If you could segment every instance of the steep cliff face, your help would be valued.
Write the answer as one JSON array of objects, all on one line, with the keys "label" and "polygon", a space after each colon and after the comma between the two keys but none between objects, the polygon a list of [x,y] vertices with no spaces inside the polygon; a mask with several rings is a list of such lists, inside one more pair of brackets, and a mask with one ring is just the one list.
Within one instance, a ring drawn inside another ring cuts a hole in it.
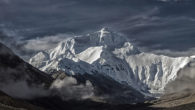
[{"label": "steep cliff face", "polygon": [[150,95],[155,96],[159,94],[163,93],[165,87],[168,83],[176,78],[179,70],[187,65],[192,59],[192,57],[181,57],[175,58],[161,55],[157,55],[150,53],[146,53],[142,52],[136,47],[124,36],[118,33],[109,30],[104,28],[99,31],[89,34],[83,36],[79,36],[62,41],[56,48],[47,51],[41,52],[31,58],[29,62],[34,66],[44,71],[48,71],[54,69],[63,71],[71,75],[80,74],[100,74],[109,77],[122,84],[125,84],[132,87],[146,95]]}]

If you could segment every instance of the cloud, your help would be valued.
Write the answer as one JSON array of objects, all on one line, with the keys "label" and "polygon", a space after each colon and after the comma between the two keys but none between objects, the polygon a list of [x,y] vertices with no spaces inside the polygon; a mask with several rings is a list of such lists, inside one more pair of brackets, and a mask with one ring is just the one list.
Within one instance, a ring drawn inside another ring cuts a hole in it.
[{"label": "cloud", "polygon": [[56,47],[59,42],[71,37],[73,37],[73,34],[61,34],[46,36],[38,37],[31,39],[26,39],[22,36],[18,35],[15,31],[12,31],[4,29],[3,31],[0,31],[0,42],[1,42],[13,50],[14,52],[15,53],[21,57],[25,60],[28,61],[28,59],[36,53],[40,51],[47,50]]},{"label": "cloud", "polygon": [[16,82],[10,82],[6,84],[3,85],[2,83],[0,86],[0,90],[1,90],[7,94],[13,97],[17,98],[26,99],[30,99],[34,98],[47,96],[49,95],[49,91],[48,91],[42,88],[45,88],[41,86],[33,86],[35,87],[31,86],[31,87],[25,82],[27,81],[18,81]]},{"label": "cloud", "polygon": [[195,61],[192,61],[191,63],[181,70],[180,71],[178,74],[177,78],[173,81],[168,84],[165,89],[165,90],[167,93],[180,92],[186,90],[190,91],[194,91],[195,89],[195,85],[194,87],[195,81]]},{"label": "cloud", "polygon": [[11,0],[1,0],[0,3],[3,3],[7,4],[11,3]]},{"label": "cloud", "polygon": [[168,2],[172,1],[175,2],[184,1],[186,0],[159,0],[157,1]]},{"label": "cloud", "polygon": [[[16,0],[18,1],[11,0],[12,4],[8,6],[4,5],[0,6],[0,12],[4,16],[0,16],[0,24],[5,24],[1,26],[10,30],[15,30],[17,34],[13,36],[16,38],[15,42],[19,42],[17,40],[21,40],[20,42],[27,43],[28,44],[23,45],[20,43],[19,46],[13,45],[12,48],[19,53],[24,57],[32,56],[35,52],[33,51],[39,51],[42,49],[50,48],[55,45],[56,42],[52,42],[48,41],[45,37],[49,35],[56,35],[59,33],[72,33],[81,34],[91,32],[98,30],[101,26],[107,26],[113,28],[117,31],[121,32],[125,34],[131,39],[137,39],[135,40],[141,44],[137,46],[150,48],[153,50],[162,50],[167,49],[175,51],[181,50],[184,51],[195,46],[194,43],[194,2],[191,0],[181,0],[184,1],[190,1],[183,3],[165,3],[157,2],[160,0],[133,0],[129,1],[123,0],[94,0],[93,2],[89,0],[80,1],[78,0],[60,0],[56,1],[50,0],[39,0],[41,1],[33,0]],[[42,42],[44,38],[47,42],[52,44],[48,45],[47,46],[46,42]],[[157,44],[161,45],[155,48],[152,47]],[[55,36],[56,40],[59,39]],[[23,35],[22,39],[17,39],[22,37]],[[7,44],[11,44],[8,41]]]},{"label": "cloud", "polygon": [[56,47],[59,42],[71,37],[73,37],[73,35],[63,34],[58,34],[53,36],[49,36],[41,37],[42,38],[37,37],[36,39],[33,39],[25,41],[26,43],[24,46],[25,49],[30,50],[37,51],[41,51],[51,49],[55,47]]},{"label": "cloud", "polygon": [[71,77],[65,77],[67,78],[62,79],[64,80],[58,79],[55,81],[54,82],[51,87],[51,90],[54,90],[58,96],[59,96],[64,99],[62,100],[78,99],[86,99],[92,97],[94,94],[94,89],[90,81],[86,81],[86,84],[78,84],[77,80],[75,78]]},{"label": "cloud", "polygon": [[90,81],[86,81],[86,83],[84,84],[78,84],[77,80],[75,78],[71,77],[67,77],[63,79],[64,80],[58,79],[54,81],[49,89],[47,89],[42,85],[31,85],[31,86],[25,81],[19,81],[13,82],[15,81],[10,81],[5,84],[6,83],[1,83],[0,86],[0,90],[11,96],[16,98],[27,99],[32,99],[42,97],[58,96],[63,100],[73,100],[71,99],[78,100],[82,100],[90,98],[94,95],[94,89]]},{"label": "cloud", "polygon": [[158,50],[151,50],[150,52],[155,54],[164,55],[175,57],[186,56],[191,56],[195,55],[195,48],[191,48],[185,51],[178,51],[166,49]]}]

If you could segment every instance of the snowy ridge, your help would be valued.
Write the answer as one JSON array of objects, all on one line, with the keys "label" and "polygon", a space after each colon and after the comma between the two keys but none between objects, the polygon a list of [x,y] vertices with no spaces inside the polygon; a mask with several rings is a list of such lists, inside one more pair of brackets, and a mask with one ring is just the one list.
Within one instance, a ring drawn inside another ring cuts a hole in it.
[{"label": "snowy ridge", "polygon": [[86,74],[84,73],[92,74],[96,73],[104,75],[110,77],[119,82],[131,86],[144,94],[151,95],[156,96],[154,95],[163,93],[165,87],[169,82],[174,80],[177,76],[178,71],[190,62],[194,57],[182,57],[174,58],[166,56],[161,55],[157,55],[149,53],[140,52],[138,48],[137,48],[131,43],[130,43],[128,39],[122,35],[111,31],[105,28],[104,28],[99,31],[91,34],[76,37],[63,41],[55,48],[45,52],[41,52],[31,58],[29,62],[33,65],[41,70],[45,71],[49,71],[51,69],[55,69],[64,71],[69,74]]}]

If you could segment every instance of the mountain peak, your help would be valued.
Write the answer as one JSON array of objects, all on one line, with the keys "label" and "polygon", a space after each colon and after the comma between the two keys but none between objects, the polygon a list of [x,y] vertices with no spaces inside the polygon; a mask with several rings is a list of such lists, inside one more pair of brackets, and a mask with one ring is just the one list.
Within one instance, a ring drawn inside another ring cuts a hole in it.
[{"label": "mountain peak", "polygon": [[108,28],[106,27],[102,27],[104,28],[101,28],[99,32],[104,33],[110,33],[112,31]]},{"label": "mountain peak", "polygon": [[108,30],[108,28],[103,28],[99,31],[100,33],[100,37],[99,35],[100,41],[101,42],[103,37],[105,36],[106,37],[108,35],[105,35],[110,33]]},{"label": "mountain peak", "polygon": [[[96,32],[81,36],[79,38],[75,38],[78,42],[86,40],[85,41],[87,42],[84,42],[88,45],[95,46],[104,46],[109,48],[111,49],[120,47],[126,42],[130,40],[125,36],[119,33],[112,31],[108,28],[104,27],[106,28],[103,28],[100,30]],[[81,41],[78,41],[79,40]]]}]

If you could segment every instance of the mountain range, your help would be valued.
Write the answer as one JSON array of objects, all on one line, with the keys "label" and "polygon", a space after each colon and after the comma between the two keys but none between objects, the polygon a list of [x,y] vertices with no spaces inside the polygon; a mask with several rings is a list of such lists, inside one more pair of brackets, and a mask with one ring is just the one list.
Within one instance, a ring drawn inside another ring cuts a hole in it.
[{"label": "mountain range", "polygon": [[194,68],[195,56],[183,57],[179,57],[175,58],[166,56],[142,52],[136,47],[124,35],[111,31],[106,28],[100,29],[100,31],[82,36],[66,39],[60,43],[56,48],[40,52],[30,59],[29,63],[26,62],[16,55],[15,55],[13,51],[0,42],[0,109],[5,110],[62,110],[66,109],[73,110],[84,110],[88,109],[93,110],[105,110],[109,109],[116,110],[124,110],[128,109],[143,110],[188,110],[192,110],[195,108],[194,104],[195,100],[194,93],[195,93],[194,82],[195,77],[194,72]]},{"label": "mountain range", "polygon": [[172,57],[161,55],[156,55],[151,53],[147,53],[140,51],[137,47],[133,45],[130,40],[123,35],[116,32],[111,31],[106,28],[104,28],[99,31],[90,34],[79,36],[73,38],[65,39],[64,41],[60,42],[58,46],[52,49],[40,52],[34,56],[30,59],[29,63],[43,71],[48,72],[54,70],[59,71],[63,71],[69,75],[76,75],[91,74],[89,75],[99,74],[112,79],[124,85],[130,86],[141,93],[146,96],[153,97],[158,97],[164,93],[165,88],[168,83],[174,81],[177,77],[178,72],[192,61],[194,60],[194,56],[184,57]]}]

